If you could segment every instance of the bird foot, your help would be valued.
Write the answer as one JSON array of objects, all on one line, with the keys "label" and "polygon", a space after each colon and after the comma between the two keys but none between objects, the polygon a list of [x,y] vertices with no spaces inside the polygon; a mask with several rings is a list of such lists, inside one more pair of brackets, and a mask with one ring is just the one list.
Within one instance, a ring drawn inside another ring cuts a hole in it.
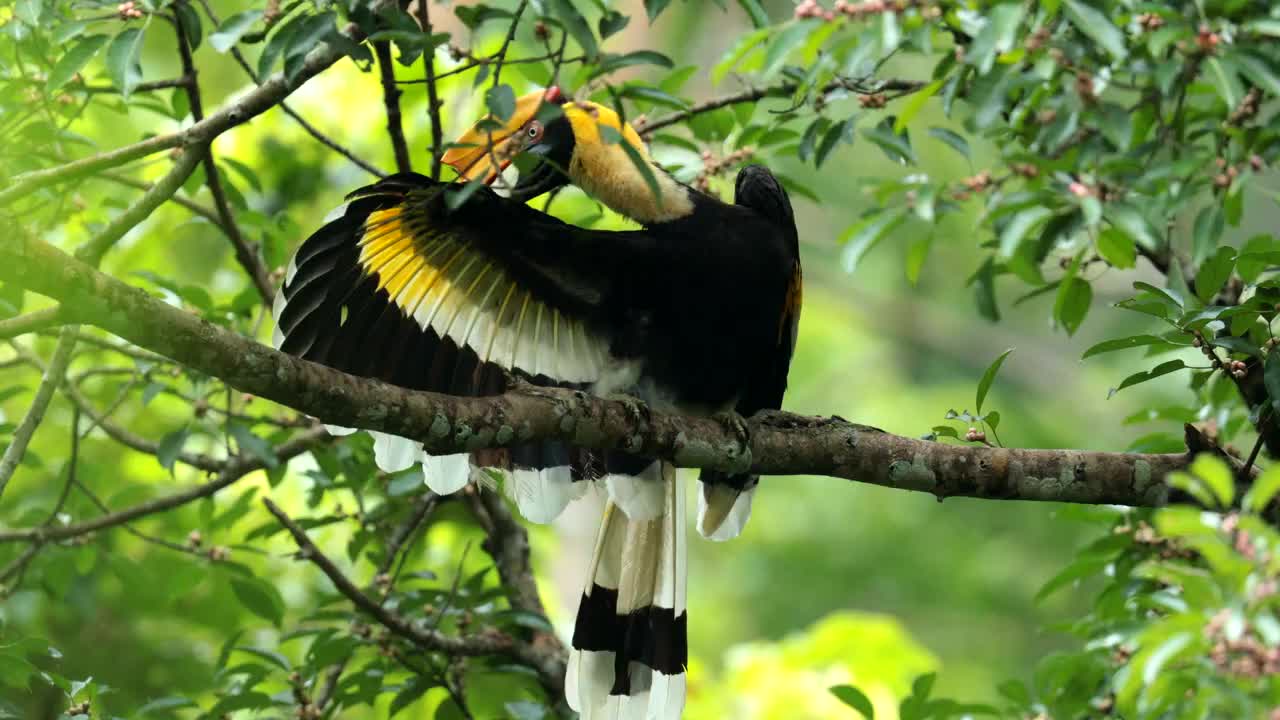
[{"label": "bird foot", "polygon": [[734,437],[738,444],[737,448],[733,449],[733,458],[736,466],[733,473],[743,473],[750,469],[752,461],[750,429],[745,418],[740,414],[732,410],[713,413],[712,418]]}]

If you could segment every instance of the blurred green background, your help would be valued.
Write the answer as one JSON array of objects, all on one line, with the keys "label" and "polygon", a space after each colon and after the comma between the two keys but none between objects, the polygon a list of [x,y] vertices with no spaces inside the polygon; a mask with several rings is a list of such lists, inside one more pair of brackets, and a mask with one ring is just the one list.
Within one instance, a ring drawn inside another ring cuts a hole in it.
[{"label": "blurred green background", "polygon": [[[1086,534],[1067,508],[1045,504],[948,500],[825,478],[767,478],[744,536],[726,545],[693,540],[690,568],[691,717],[857,717],[818,689],[853,682],[877,701],[877,717],[888,717],[916,674],[936,669],[941,691],[965,700],[990,700],[1006,678],[1025,678],[1034,661],[1067,641],[1047,628],[1071,616],[1084,600],[1067,591],[1037,603],[1036,590],[1067,562]],[[906,280],[904,261],[911,225],[884,242],[851,274],[843,270],[839,234],[875,201],[862,193],[858,179],[903,172],[875,149],[855,143],[836,152],[820,173],[787,158],[769,160],[824,197],[820,205],[796,196],[806,280],[804,311],[786,408],[801,413],[832,414],[904,435],[922,436],[950,410],[972,409],[974,387],[986,366],[1004,349],[1014,348],[987,403],[1001,412],[1000,438],[1008,446],[1120,450],[1151,428],[1123,423],[1125,417],[1180,385],[1168,378],[1107,400],[1107,389],[1142,367],[1140,358],[1118,352],[1083,364],[1079,354],[1096,339],[1148,329],[1132,318],[1100,310],[1143,276],[1143,268],[1096,279],[1095,311],[1074,339],[1050,325],[1051,295],[1010,308],[998,325],[980,318],[965,280],[976,267],[974,225],[956,221],[937,234],[917,286]],[[78,548],[51,548],[34,564],[23,588],[0,604],[4,641],[43,636],[61,650],[67,677],[91,676],[111,686],[123,706],[168,694],[207,698],[213,686],[210,667],[234,628],[251,628],[239,642],[273,647],[279,634],[244,610],[225,588],[225,572],[116,529]],[[239,214],[277,266],[345,194],[370,176],[319,145],[277,109],[218,139],[215,150],[250,167],[260,186],[232,173],[230,179],[257,213]],[[286,602],[300,604],[328,587],[312,568],[287,561],[282,538],[241,545],[248,531],[270,520],[246,491],[296,505],[307,495],[306,461],[296,461],[284,483],[271,489],[261,474],[244,480],[214,500],[137,523],[146,533],[180,543],[193,528],[274,579]],[[161,208],[111,254],[104,268],[135,283],[143,269],[227,301],[246,287],[227,242],[210,224],[171,204]],[[638,17],[608,45],[612,51],[653,47],[698,68],[685,92],[700,99],[742,87],[732,76],[713,87],[706,71],[749,24],[739,10],[696,1],[677,4],[649,28],[637,2],[619,2]],[[377,77],[344,60],[289,98],[290,105],[324,131],[384,168],[393,166]],[[569,629],[597,518],[597,508],[583,502],[553,527],[535,530],[535,556],[546,601],[559,628]],[[82,444],[81,479],[115,509],[200,477],[183,467],[171,478],[151,456],[130,452],[96,431]],[[72,410],[60,397],[0,508],[0,527],[24,527],[41,520],[61,484]],[[135,107],[126,115],[94,105],[72,130],[109,148],[177,127],[175,121]],[[49,240],[72,248],[134,196],[115,186],[88,180],[73,188],[69,201],[84,209]],[[981,169],[987,150],[977,146],[972,167],[922,130],[946,122],[933,100],[920,115],[917,152],[929,174],[954,180]],[[164,394],[146,405],[127,401],[113,416],[118,423],[154,440],[189,421],[190,407]],[[419,563],[449,577],[471,535],[449,522],[447,510],[417,550]],[[196,52],[209,109],[246,88],[243,74],[207,43]],[[483,106],[467,75],[444,83],[445,115],[451,137],[476,118]],[[430,139],[422,85],[407,85],[402,102],[415,163],[425,167]],[[143,64],[149,80],[178,75],[171,35],[149,33]],[[30,369],[5,368],[3,384],[25,387],[0,405],[11,423],[23,415],[37,381]],[[123,386],[105,374],[83,380],[86,393],[105,406]],[[569,220],[594,213],[593,204],[570,191],[553,208]],[[350,529],[336,525],[313,533],[318,544],[338,556]],[[119,357],[90,352],[73,363],[73,373],[119,363]],[[890,62],[885,77],[925,78],[928,66]],[[86,499],[73,498],[66,511],[74,518],[95,512]],[[493,50],[501,41],[495,25],[473,48]],[[156,178],[166,167],[155,158],[138,173]],[[406,714],[428,718],[435,694]],[[770,3],[774,18],[790,13],[790,3]],[[402,78],[417,78],[421,65],[399,69]],[[488,561],[474,552],[467,565],[480,570]],[[38,714],[39,699],[13,698]],[[45,336],[34,346],[46,355],[53,341]],[[457,22],[441,7],[440,28]],[[239,6],[219,2],[224,18]],[[17,547],[0,547],[7,562]]]}]

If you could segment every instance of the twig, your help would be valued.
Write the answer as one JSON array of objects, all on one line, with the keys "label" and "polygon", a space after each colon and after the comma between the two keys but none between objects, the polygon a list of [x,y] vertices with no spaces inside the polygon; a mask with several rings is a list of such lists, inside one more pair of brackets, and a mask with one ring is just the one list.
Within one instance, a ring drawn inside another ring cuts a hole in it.
[{"label": "twig", "polygon": [[[169,200],[208,220],[225,233],[227,232],[220,217],[214,209],[206,207],[179,194],[175,194]],[[92,177],[105,180],[144,191],[151,190],[153,184],[142,181],[111,171],[104,171]]]},{"label": "twig", "polygon": [[96,236],[76,251],[76,257],[92,265],[96,265],[104,253],[130,230],[142,222],[159,206],[172,197],[194,170],[200,159],[201,153],[193,148],[181,153],[171,169],[132,205],[114,219]]},{"label": "twig", "polygon": [[[270,303],[276,293],[268,272],[255,249],[251,248],[241,233],[230,207],[212,151],[212,142],[203,146],[203,161],[206,183],[212,195],[221,226],[231,243],[237,260],[248,276],[264,302]],[[186,36],[184,26],[174,18],[174,26],[184,75],[191,79],[185,88],[193,120],[198,123],[204,119],[200,87],[189,40]]]},{"label": "twig", "polygon": [[[440,178],[443,143],[443,127],[441,122],[440,105],[436,83],[434,63],[435,59],[435,48],[433,47],[428,51],[423,51],[424,73],[424,81],[427,85],[428,105],[428,114],[432,128],[432,158],[430,175],[433,181]],[[433,34],[429,14],[429,0],[420,0],[418,6],[421,31],[428,39]]]},{"label": "twig", "polygon": [[495,655],[506,656],[524,662],[527,652],[507,634],[490,630],[467,636],[454,636],[438,631],[424,629],[379,604],[362,591],[326,556],[312,542],[301,527],[268,498],[263,498],[263,503],[268,510],[288,531],[299,548],[298,557],[314,564],[328,577],[338,591],[351,600],[357,609],[374,619],[394,634],[409,641],[424,650],[442,652],[449,655],[466,657]]},{"label": "twig", "polygon": [[76,326],[72,325],[63,329],[53,355],[30,407],[23,419],[14,431],[11,441],[0,460],[0,496],[2,496],[18,465],[24,456],[33,434],[43,419],[57,387],[63,380],[76,343]]},{"label": "twig", "polygon": [[10,203],[40,188],[113,167],[174,147],[200,145],[270,109],[312,77],[347,55],[343,46],[337,43],[326,43],[310,52],[292,78],[286,78],[283,73],[277,73],[258,87],[204,119],[179,132],[151,137],[143,141],[51,168],[24,173],[13,178],[9,186],[0,191],[0,206]]},{"label": "twig", "polygon": [[7,339],[57,326],[61,321],[60,307],[55,306],[0,321],[0,339]]},{"label": "twig", "polygon": [[400,103],[401,91],[396,87],[394,66],[389,41],[381,41],[373,43],[379,69],[386,113],[387,128],[393,149],[397,170],[401,172],[408,172],[412,170],[408,147],[403,130]]},{"label": "twig", "polygon": [[[326,135],[307,121],[289,106],[287,102],[282,100],[277,104],[283,112],[293,120],[318,142],[344,157],[354,164],[378,178],[385,177],[385,173],[357,156],[351,151]],[[253,82],[259,86],[263,84],[238,48],[233,46],[230,53],[242,69]],[[208,0],[200,0],[202,7],[213,25],[220,27],[221,23]]]},{"label": "twig", "polygon": [[[266,463],[261,458],[245,455],[231,459],[214,480],[115,512],[78,523],[62,526],[40,527],[0,531],[0,543],[29,541],[40,542],[63,540],[124,524],[145,516],[166,511],[215,494],[253,472],[266,468]],[[317,428],[293,437],[276,448],[276,457],[279,462],[284,462],[309,450],[316,445],[330,438],[323,428]]]},{"label": "twig", "polygon": [[[641,135],[648,135],[660,129],[687,121],[689,118],[732,105],[754,102],[770,97],[789,97],[799,88],[797,84],[788,82],[769,87],[750,89],[698,103],[688,108],[644,124],[643,128],[637,128]],[[896,92],[895,98],[904,96],[923,88],[925,83],[917,81],[894,79],[887,80],[876,83],[872,86],[864,85],[862,81],[840,78],[829,82],[821,88],[820,92],[825,94],[841,90],[846,90],[860,94],[871,94],[888,91]]]}]

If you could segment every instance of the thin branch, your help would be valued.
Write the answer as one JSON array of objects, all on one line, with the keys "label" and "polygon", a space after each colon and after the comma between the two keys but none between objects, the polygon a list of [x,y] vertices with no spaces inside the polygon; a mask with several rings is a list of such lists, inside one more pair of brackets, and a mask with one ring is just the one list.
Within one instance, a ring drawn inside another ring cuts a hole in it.
[{"label": "thin branch", "polygon": [[0,277],[50,296],[75,312],[76,321],[91,323],[242,390],[292,407],[331,424],[377,430],[421,440],[429,453],[446,454],[552,438],[575,446],[619,450],[670,459],[681,467],[704,467],[735,473],[825,475],[948,497],[952,496],[1151,506],[1166,504],[1171,491],[1162,478],[1189,465],[1188,454],[1137,454],[1056,450],[1030,450],[951,445],[897,436],[840,420],[769,412],[748,421],[749,437],[743,438],[713,418],[676,416],[646,409],[635,401],[608,400],[566,390],[524,387],[501,396],[464,398],[409,390],[353,376],[276,351],[182,311],[82,264],[41,240],[30,238],[0,246]]},{"label": "thin branch", "polygon": [[270,109],[312,77],[347,55],[340,43],[325,43],[310,52],[292,78],[288,78],[282,73],[277,73],[253,90],[200,121],[181,131],[165,135],[158,135],[136,143],[55,167],[24,173],[13,178],[10,184],[0,192],[0,207],[41,188],[120,165],[171,148],[183,146],[198,146]]},{"label": "thin branch", "polygon": [[173,196],[191,174],[200,160],[200,152],[193,148],[181,153],[171,169],[132,205],[114,219],[96,236],[76,251],[76,257],[92,265],[96,265],[104,254],[129,231],[146,219],[158,207]]},{"label": "thin branch", "polygon": [[18,465],[25,454],[33,434],[43,419],[57,387],[63,380],[76,343],[76,326],[72,325],[63,329],[53,355],[30,407],[23,419],[14,431],[11,441],[0,460],[0,496],[2,496]]},{"label": "thin branch", "polygon": [[[344,157],[354,164],[378,178],[385,177],[385,173],[381,172],[378,168],[358,157],[354,153],[326,135],[307,121],[298,113],[289,106],[287,102],[281,100],[278,105],[282,111],[293,120],[318,142]],[[232,46],[230,53],[249,78],[257,85],[261,85],[257,74],[244,57],[237,46]],[[200,0],[202,7],[214,26],[220,26],[221,22],[207,0]]]},{"label": "thin branch", "polygon": [[393,149],[397,170],[402,173],[412,171],[409,152],[403,129],[400,102],[401,91],[396,86],[395,72],[389,41],[378,41],[373,44],[378,65],[384,100],[388,133]]},{"label": "thin branch", "polygon": [[[111,422],[107,412],[99,412],[88,398],[82,393],[77,385],[67,382],[62,387],[63,391],[76,407],[98,427],[114,440],[141,453],[155,455],[159,452],[159,445]],[[225,466],[225,462],[208,456],[182,452],[175,457],[178,461],[195,468],[209,472],[217,472]],[[35,353],[20,345],[14,343],[14,348],[20,357],[47,374],[53,365],[46,366]]]},{"label": "thin branch", "polygon": [[0,321],[0,339],[7,339],[57,326],[61,323],[61,307],[55,306]]},{"label": "thin branch", "polygon": [[[679,111],[646,123],[637,130],[644,136],[666,127],[682,123],[693,117],[736,104],[752,103],[770,97],[791,97],[799,87],[796,83],[787,82],[768,87],[750,89],[708,100],[694,105],[685,110]],[[916,91],[925,86],[923,82],[895,79],[885,80],[872,83],[844,78],[830,81],[819,90],[822,95],[844,90],[864,95],[885,92],[895,92],[894,98],[901,97]]]},{"label": "thin branch", "polygon": [[[432,129],[432,157],[430,177],[434,180],[439,180],[441,169],[441,159],[443,148],[443,127],[441,122],[440,105],[435,75],[435,47],[423,52],[424,72],[424,81],[427,87],[428,105],[428,114]],[[428,0],[419,0],[418,6],[421,31],[428,39],[432,33]]]},{"label": "thin branch", "polygon": [[[263,498],[263,503],[268,510],[288,531],[299,548],[298,557],[314,564],[328,577],[338,591],[349,599],[357,608],[396,635],[427,651],[441,652],[454,657],[505,656],[536,669],[538,664],[531,662],[529,649],[509,635],[491,629],[467,636],[456,636],[422,627],[384,607],[359,589],[309,538],[303,529],[268,498]],[[544,683],[553,682],[550,678],[542,678]]]},{"label": "thin branch", "polygon": [[[243,455],[231,459],[214,480],[118,511],[78,523],[61,526],[39,527],[0,531],[0,542],[42,542],[64,540],[124,524],[146,516],[170,510],[213,495],[253,472],[266,468],[266,461],[255,456]],[[318,444],[327,441],[329,436],[321,427],[293,436],[275,449],[278,462],[284,462],[311,449]]]},{"label": "thin branch", "polygon": [[[169,200],[179,205],[193,213],[206,219],[229,235],[216,211],[176,193]],[[125,186],[141,190],[145,192],[153,188],[153,184],[139,180],[111,171],[104,171],[92,177],[113,182]]]},{"label": "thin branch", "polygon": [[[241,233],[230,207],[214,157],[211,142],[204,146],[202,159],[205,172],[206,184],[211,192],[222,229],[232,244],[236,258],[264,301],[269,304],[275,296],[275,289],[268,272],[255,249],[250,246]],[[193,120],[198,123],[204,119],[204,114],[198,76],[192,55],[191,45],[185,31],[183,24],[175,19],[174,26],[184,75],[191,79],[185,90]]]}]

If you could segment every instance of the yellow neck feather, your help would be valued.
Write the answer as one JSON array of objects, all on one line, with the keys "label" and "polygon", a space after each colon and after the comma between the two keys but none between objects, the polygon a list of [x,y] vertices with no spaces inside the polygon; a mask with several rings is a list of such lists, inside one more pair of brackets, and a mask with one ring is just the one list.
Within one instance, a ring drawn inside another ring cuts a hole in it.
[{"label": "yellow neck feather", "polygon": [[[578,102],[565,105],[564,111],[571,124],[575,138],[574,150],[568,171],[573,183],[617,212],[643,224],[666,222],[692,213],[693,204],[687,190],[649,160],[649,156],[638,134],[629,124],[622,123],[615,111],[595,103]],[[660,193],[655,194],[641,171],[622,143],[628,144],[649,167]]]}]

